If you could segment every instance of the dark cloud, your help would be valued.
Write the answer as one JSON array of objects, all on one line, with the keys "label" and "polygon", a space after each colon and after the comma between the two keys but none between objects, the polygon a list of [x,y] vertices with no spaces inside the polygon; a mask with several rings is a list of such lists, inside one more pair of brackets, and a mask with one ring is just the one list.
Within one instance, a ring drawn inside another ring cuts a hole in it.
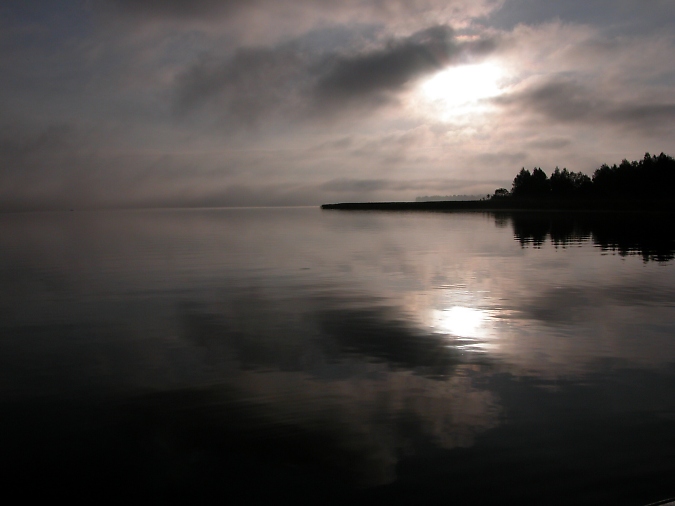
[{"label": "dark cloud", "polygon": [[265,2],[258,0],[109,0],[109,3],[119,8],[122,12],[126,12],[132,14],[150,14],[158,16],[177,17],[181,18],[186,17],[202,17],[217,14],[226,15],[235,13],[240,10],[254,8]]},{"label": "dark cloud", "polygon": [[235,122],[250,126],[256,124],[259,117],[274,112],[293,101],[303,86],[302,69],[307,66],[305,54],[295,45],[283,45],[275,48],[239,48],[229,60],[222,62],[205,59],[195,64],[177,79],[178,90],[176,106],[179,112],[185,113],[206,104],[216,103],[222,115]]},{"label": "dark cloud", "polygon": [[613,121],[619,124],[624,124],[631,125],[646,130],[659,130],[662,126],[671,130],[675,127],[675,103],[666,103],[664,104],[628,104],[621,106],[612,108],[606,111],[605,116],[608,121]]},{"label": "dark cloud", "polygon": [[502,96],[495,99],[498,104],[513,105],[520,108],[524,106],[528,109],[542,114],[558,121],[584,121],[603,105],[599,99],[594,99],[588,90],[573,82],[567,81],[554,80],[528,89],[515,94]]},{"label": "dark cloud", "polygon": [[618,128],[646,133],[659,130],[669,130],[675,127],[675,103],[642,103],[637,98],[630,101],[612,101],[601,96],[599,91],[592,90],[570,80],[562,80],[558,79],[534,86],[519,92],[495,98],[494,102],[520,112],[524,111],[535,112],[556,122],[578,124],[578,123],[614,126]]},{"label": "dark cloud", "polygon": [[489,16],[490,23],[500,28],[511,29],[519,24],[526,24],[535,25],[557,20],[569,23],[591,24],[608,28],[614,28],[622,32],[652,30],[672,24],[675,19],[675,11],[672,2],[657,0],[645,0],[638,2],[631,0],[568,0],[564,2],[552,2],[537,0],[506,0],[500,9]]},{"label": "dark cloud", "polygon": [[352,55],[338,57],[327,62],[328,69],[319,79],[315,90],[319,101],[340,102],[399,90],[416,78],[439,70],[450,63],[461,49],[453,40],[452,30],[447,27],[439,26],[430,28],[407,38],[389,42],[386,47],[370,51],[365,51]]},{"label": "dark cloud", "polygon": [[434,26],[414,34],[406,38],[390,41],[385,47],[345,56],[339,56],[328,61],[328,69],[318,80],[315,90],[317,100],[325,105],[336,104],[342,106],[346,102],[367,102],[377,105],[388,102],[391,95],[401,91],[420,78],[438,71],[461,60],[483,56],[494,50],[497,44],[492,38],[469,42],[459,42],[454,38],[452,30],[446,26]]},{"label": "dark cloud", "polygon": [[274,47],[240,48],[226,61],[203,59],[191,67],[177,79],[177,109],[183,113],[191,111],[202,105],[215,103],[224,118],[247,126],[255,125],[260,118],[283,112],[285,121],[294,117],[324,117],[345,112],[345,108],[360,107],[375,108],[387,103],[396,95],[418,79],[464,59],[480,57],[496,48],[496,41],[489,39],[458,43],[448,26],[435,26],[406,37],[390,40],[382,46],[368,47],[346,54],[338,52],[313,53],[298,43],[287,43]]},{"label": "dark cloud", "polygon": [[547,138],[537,139],[531,141],[527,143],[529,147],[540,149],[552,149],[550,150],[560,149],[571,145],[571,140],[566,138],[558,137],[551,138]]},{"label": "dark cloud", "polygon": [[338,2],[331,0],[158,0],[98,0],[105,5],[111,5],[121,13],[133,15],[147,15],[155,17],[178,18],[205,18],[233,16],[245,11],[257,13],[266,12],[296,12],[300,18],[310,12],[321,13],[321,17],[344,21],[345,14],[354,21],[360,22],[385,21],[406,21],[408,16],[435,12],[439,15],[448,10],[457,13],[464,12],[468,15],[481,15],[493,10],[495,6],[491,0],[480,1],[472,0],[455,0],[440,2],[436,0],[345,0]]}]

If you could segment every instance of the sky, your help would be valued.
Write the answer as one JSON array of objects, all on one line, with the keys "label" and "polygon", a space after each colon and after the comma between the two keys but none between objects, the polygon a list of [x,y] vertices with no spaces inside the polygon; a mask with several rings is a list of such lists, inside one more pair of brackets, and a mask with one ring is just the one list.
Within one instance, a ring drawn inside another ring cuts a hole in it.
[{"label": "sky", "polygon": [[410,200],[426,195],[488,194],[500,187],[508,188],[520,168],[540,167],[549,174],[557,166],[591,174],[602,164],[643,158],[645,152],[675,154],[675,0],[342,0],[35,0],[0,4],[0,210],[130,207],[311,205],[349,201]]}]

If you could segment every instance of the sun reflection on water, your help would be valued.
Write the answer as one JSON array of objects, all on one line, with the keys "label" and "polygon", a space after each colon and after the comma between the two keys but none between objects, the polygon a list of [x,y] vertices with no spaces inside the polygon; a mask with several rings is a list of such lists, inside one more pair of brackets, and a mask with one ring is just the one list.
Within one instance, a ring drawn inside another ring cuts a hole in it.
[{"label": "sun reflection on water", "polygon": [[496,336],[494,327],[495,319],[492,311],[463,306],[452,306],[445,309],[433,309],[432,314],[432,327],[436,333],[446,334],[453,341],[453,346],[469,351],[478,352],[487,352],[495,347],[493,340]]}]

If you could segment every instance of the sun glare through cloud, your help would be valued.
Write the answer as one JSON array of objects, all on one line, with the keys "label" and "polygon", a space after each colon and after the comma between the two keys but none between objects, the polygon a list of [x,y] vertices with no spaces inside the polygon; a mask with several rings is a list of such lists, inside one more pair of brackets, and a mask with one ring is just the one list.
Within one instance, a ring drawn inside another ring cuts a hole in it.
[{"label": "sun glare through cloud", "polygon": [[460,116],[469,115],[484,112],[487,107],[482,100],[502,94],[506,75],[504,68],[495,63],[487,62],[485,63],[451,67],[436,74],[421,84],[420,90],[427,107],[431,107],[435,116],[443,120],[453,119]]}]

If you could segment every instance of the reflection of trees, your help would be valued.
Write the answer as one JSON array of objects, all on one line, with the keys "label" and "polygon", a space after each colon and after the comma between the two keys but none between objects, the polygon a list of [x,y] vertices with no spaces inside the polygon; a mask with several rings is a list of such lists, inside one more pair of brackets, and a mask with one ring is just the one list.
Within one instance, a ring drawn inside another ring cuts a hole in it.
[{"label": "reflection of trees", "polygon": [[510,221],[513,228],[515,238],[524,246],[529,243],[539,248],[548,238],[555,247],[576,244],[590,240],[604,250],[616,251],[623,256],[635,254],[641,255],[645,261],[654,261],[665,262],[675,259],[675,224],[669,215],[649,213],[495,213],[495,221],[498,226],[506,220]]}]

